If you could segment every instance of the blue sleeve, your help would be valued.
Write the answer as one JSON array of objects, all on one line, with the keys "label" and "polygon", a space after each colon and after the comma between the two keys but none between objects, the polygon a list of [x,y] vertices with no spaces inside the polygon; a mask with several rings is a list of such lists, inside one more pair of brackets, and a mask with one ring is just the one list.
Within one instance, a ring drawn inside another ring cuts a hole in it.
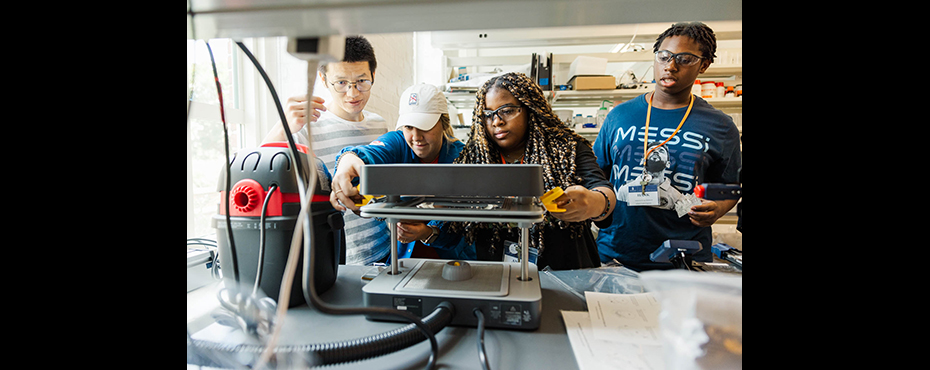
[{"label": "blue sleeve", "polygon": [[367,145],[353,146],[346,147],[342,149],[336,159],[336,163],[338,163],[338,158],[344,153],[350,151],[357,155],[367,164],[405,163],[405,155],[409,148],[404,139],[403,134],[399,131],[391,131],[381,136]]},{"label": "blue sleeve", "polygon": [[458,259],[477,260],[475,245],[466,243],[465,238],[461,235],[450,231],[448,222],[438,221],[428,221],[428,225],[439,227],[440,232],[435,241],[427,245],[437,250],[440,257],[448,259]]},{"label": "blue sleeve", "polygon": [[742,166],[741,159],[741,152],[739,131],[732,122],[726,136],[727,145],[725,147],[729,149],[724,151],[724,160],[721,165],[723,169],[720,169],[722,181],[726,183],[739,183],[739,172]]}]

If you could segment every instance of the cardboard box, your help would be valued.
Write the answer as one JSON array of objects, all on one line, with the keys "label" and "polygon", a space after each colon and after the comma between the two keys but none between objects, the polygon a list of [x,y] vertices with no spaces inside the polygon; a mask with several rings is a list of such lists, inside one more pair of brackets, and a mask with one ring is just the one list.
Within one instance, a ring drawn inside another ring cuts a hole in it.
[{"label": "cardboard box", "polygon": [[572,90],[612,90],[616,89],[616,82],[614,76],[610,75],[576,75],[569,80],[568,85],[572,85]]}]

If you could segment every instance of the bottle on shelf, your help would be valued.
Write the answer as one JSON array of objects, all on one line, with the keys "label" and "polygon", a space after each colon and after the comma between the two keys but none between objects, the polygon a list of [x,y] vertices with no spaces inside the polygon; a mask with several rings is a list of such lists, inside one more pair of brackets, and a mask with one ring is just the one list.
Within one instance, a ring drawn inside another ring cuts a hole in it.
[{"label": "bottle on shelf", "polygon": [[582,127],[585,128],[596,128],[594,116],[588,115],[584,118],[584,123]]},{"label": "bottle on shelf", "polygon": [[599,109],[596,116],[596,123],[595,127],[601,127],[602,124],[606,117],[609,112],[609,108],[608,108],[604,105],[605,103],[610,104],[612,104],[612,102],[608,100],[603,100]]},{"label": "bottle on shelf", "polygon": [[713,98],[715,97],[716,89],[714,81],[702,81],[702,90],[701,97],[704,98]]},{"label": "bottle on shelf", "polygon": [[730,98],[732,97],[736,97],[734,86],[727,86],[726,89],[726,93],[725,91],[724,97]]}]

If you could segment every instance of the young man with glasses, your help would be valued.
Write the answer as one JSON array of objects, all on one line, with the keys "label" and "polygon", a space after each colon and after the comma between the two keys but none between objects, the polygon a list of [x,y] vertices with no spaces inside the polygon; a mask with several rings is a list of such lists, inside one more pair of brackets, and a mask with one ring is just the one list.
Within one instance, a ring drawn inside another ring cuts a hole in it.
[{"label": "young man with glasses", "polygon": [[[332,97],[328,102],[317,96],[310,97],[311,111],[307,111],[307,95],[289,97],[285,108],[289,127],[297,143],[306,145],[308,141],[307,127],[313,128],[313,150],[315,155],[322,160],[328,169],[333,170],[336,155],[343,147],[366,144],[392,129],[382,116],[364,109],[370,97],[377,64],[373,48],[363,36],[346,37],[345,56],[342,62],[321,64],[318,70],[318,78],[328,89]],[[281,125],[275,125],[262,142],[285,141],[284,131]]]},{"label": "young man with glasses", "polygon": [[[367,144],[394,128],[383,117],[364,109],[370,97],[377,64],[374,51],[368,40],[361,36],[346,37],[344,60],[340,62],[321,64],[318,70],[318,79],[324,83],[332,97],[328,102],[317,96],[310,97],[311,110],[307,112],[307,95],[292,97],[287,100],[286,113],[289,127],[296,143],[307,145],[309,141],[308,129],[312,129],[312,149],[316,157],[320,158],[330,172],[334,171],[336,155],[345,147]],[[390,234],[384,222],[375,219],[363,218],[351,212],[344,212],[346,236],[346,264],[366,265],[376,262],[380,244],[389,244]],[[263,142],[285,141],[284,131],[280,124],[274,126]]]},{"label": "young man with glasses", "polygon": [[[664,175],[681,194],[692,194],[696,185],[703,183],[737,183],[741,160],[738,130],[730,117],[691,92],[695,79],[713,63],[716,41],[713,31],[701,22],[674,24],[660,35],[654,45],[655,90],[618,105],[606,117],[594,145],[598,165],[604,171],[617,194],[637,195],[633,198],[619,200],[613,212],[611,225],[599,230],[597,240],[601,262],[607,264],[619,263],[636,271],[673,268],[673,264],[652,262],[649,257],[665,240],[694,240],[700,242],[703,249],[694,255],[694,261],[711,262],[712,225],[736,204],[736,200],[701,201],[685,214],[662,206],[657,188],[653,197],[647,192],[651,178],[648,159],[658,147],[668,152],[668,167],[663,169]],[[639,178],[642,184],[630,184],[631,180]]]}]

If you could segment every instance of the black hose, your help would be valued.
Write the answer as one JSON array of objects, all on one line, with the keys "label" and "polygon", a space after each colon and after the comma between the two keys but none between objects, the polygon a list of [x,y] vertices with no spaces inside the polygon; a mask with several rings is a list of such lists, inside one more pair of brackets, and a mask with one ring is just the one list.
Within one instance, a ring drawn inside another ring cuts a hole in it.
[{"label": "black hose", "polygon": [[258,264],[252,295],[257,295],[258,290],[260,287],[263,270],[265,243],[265,221],[267,206],[272,195],[277,189],[277,185],[274,184],[270,185],[261,209],[260,222],[259,224],[260,228],[259,249]]},{"label": "black hose", "polygon": [[[329,344],[316,344],[293,347],[276,347],[275,351],[279,353],[290,348],[302,349],[295,352],[313,352],[322,364],[329,364],[360,360],[389,353],[410,347],[426,338],[430,340],[431,352],[426,369],[434,369],[438,354],[438,345],[434,334],[448,325],[454,315],[454,307],[449,302],[443,302],[426,318],[422,319],[408,312],[382,307],[344,307],[332,306],[320,300],[315,287],[313,268],[316,261],[310,233],[312,229],[310,217],[304,217],[304,225],[295,225],[295,227],[303,226],[304,264],[303,268],[304,296],[308,304],[326,314],[354,315],[359,314],[376,314],[396,316],[406,319],[412,323],[399,329],[361,339]],[[271,92],[275,105],[282,120],[286,137],[297,167],[298,188],[301,195],[301,204],[308,205],[302,184],[313,186],[317,184],[309,184],[302,170],[298,152],[287,123],[285,115],[272,83],[257,60],[243,43],[237,42],[239,46],[256,67]],[[222,348],[231,348],[237,351],[243,351],[248,346],[218,346]],[[426,320],[431,320],[440,315],[440,320],[428,324]],[[254,346],[260,354],[265,348],[261,346]]]},{"label": "black hose", "polygon": [[[316,345],[312,352],[317,355],[321,365],[325,365],[348,362],[357,361],[392,353],[409,347],[423,341],[426,337],[416,324],[411,323],[403,327],[390,331],[355,340],[335,343]],[[454,316],[454,310],[450,302],[442,302],[432,313],[422,320],[432,333],[436,333],[449,324]]]},{"label": "black hose", "polygon": [[[411,323],[394,330],[366,337],[338,342],[298,345],[280,346],[275,348],[275,352],[279,354],[294,353],[304,353],[315,362],[310,366],[316,366],[358,361],[391,353],[407,348],[424,340],[425,336],[416,325]],[[192,345],[202,351],[229,353],[249,353],[260,355],[265,349],[264,345],[245,344],[231,345],[188,338]],[[421,320],[434,334],[449,324],[454,316],[454,308],[449,302],[443,302],[430,314]]]},{"label": "black hose", "polygon": [[308,181],[307,175],[304,170],[297,147],[294,141],[288,124],[286,115],[280,101],[275,89],[268,76],[258,61],[246,46],[241,41],[235,42],[253,64],[261,76],[269,90],[273,100],[280,119],[282,122],[284,134],[291,152],[297,171],[297,178],[303,185]]}]

